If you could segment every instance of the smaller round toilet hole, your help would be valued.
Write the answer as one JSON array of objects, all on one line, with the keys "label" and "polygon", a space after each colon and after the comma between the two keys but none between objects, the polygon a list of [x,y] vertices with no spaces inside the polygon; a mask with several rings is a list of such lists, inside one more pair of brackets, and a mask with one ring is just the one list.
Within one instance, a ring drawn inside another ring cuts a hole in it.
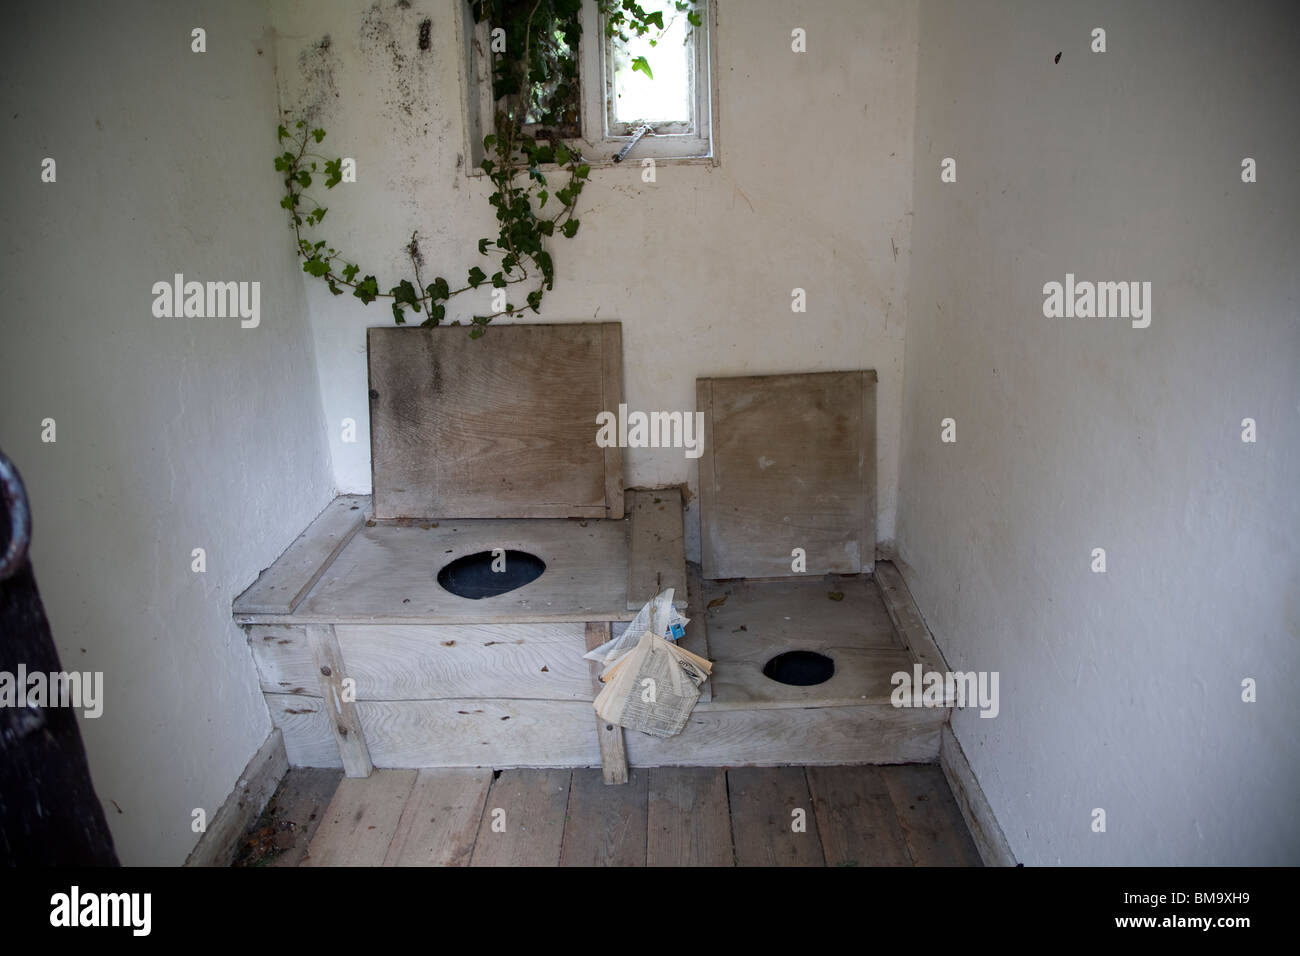
[{"label": "smaller round toilet hole", "polygon": [[438,584],[451,593],[474,600],[495,597],[529,584],[543,573],[546,567],[544,561],[532,554],[515,550],[480,552],[463,556],[442,567],[437,574]]},{"label": "smaller round toilet hole", "polygon": [[824,683],[834,675],[834,663],[831,658],[815,652],[798,650],[782,653],[768,660],[763,669],[764,676],[783,684],[798,686],[809,686]]}]

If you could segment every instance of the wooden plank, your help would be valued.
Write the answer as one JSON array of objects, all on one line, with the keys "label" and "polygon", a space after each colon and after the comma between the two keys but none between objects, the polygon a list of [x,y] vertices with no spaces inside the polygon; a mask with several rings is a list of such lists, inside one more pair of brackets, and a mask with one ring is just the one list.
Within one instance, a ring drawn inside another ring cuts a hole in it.
[{"label": "wooden plank", "polygon": [[[605,784],[610,785],[627,784],[629,777],[624,730],[621,726],[605,721],[596,713],[595,718],[602,773]],[[585,641],[587,650],[593,650],[611,639],[610,624],[593,622],[586,625]],[[589,661],[590,680],[595,693],[599,693],[601,686],[599,675],[602,668],[598,662]]]},{"label": "wooden plank", "polygon": [[916,866],[981,866],[981,860],[940,768],[933,763],[881,768],[912,858]]},{"label": "wooden plank", "polygon": [[725,770],[715,767],[667,767],[648,769],[647,866],[733,866],[734,862]]},{"label": "wooden plank", "polygon": [[878,764],[934,760],[938,754],[939,732],[948,711],[934,708],[898,709],[886,706],[727,710],[715,710],[716,703],[696,706],[682,733],[669,739],[640,734],[627,735],[627,749],[630,766],[718,766]]},{"label": "wooden plank", "polygon": [[343,495],[334,499],[308,527],[270,567],[263,571],[256,581],[235,600],[233,607],[235,614],[291,614],[338,554],[364,522],[369,502],[369,496]]},{"label": "wooden plank", "polygon": [[[633,615],[626,610],[627,556],[626,530],[623,522],[554,520],[442,521],[435,526],[380,524],[360,530],[298,609],[295,620],[337,623],[394,624],[484,624],[549,621],[629,620]],[[541,576],[525,586],[490,599],[472,600],[445,591],[435,579],[440,568],[460,557],[496,548],[521,550],[537,556],[547,565]]]},{"label": "wooden plank", "polygon": [[949,726],[942,727],[939,759],[941,768],[972,839],[985,866],[1015,867],[1017,862],[1003,831],[974,774],[960,745]]},{"label": "wooden plank", "polygon": [[913,863],[888,790],[879,768],[871,766],[808,767],[806,773],[827,866],[909,866]]},{"label": "wooden plank", "polygon": [[[708,636],[708,617],[706,609],[707,600],[700,571],[700,566],[694,562],[689,562],[687,566],[687,586],[688,606],[685,612],[689,619],[684,637],[679,640],[679,646],[706,659],[712,660],[709,649]],[[708,679],[700,688],[700,695],[698,703],[707,703],[713,699],[713,679]]]},{"label": "wooden plank", "polygon": [[[875,430],[863,417],[875,404],[862,393],[875,388],[874,370],[712,379],[703,394],[708,440],[701,461],[702,568],[706,578],[783,577],[797,574],[858,573],[870,569],[874,556]],[[807,555],[805,572],[794,571],[792,553],[797,547]]]},{"label": "wooden plank", "polygon": [[[820,765],[933,761],[938,756],[939,732],[948,711],[934,708],[850,707],[735,709],[713,710],[714,704],[697,704],[682,734],[666,739],[630,734],[624,739],[630,766],[730,766],[792,764]],[[600,750],[592,729],[593,711],[589,702],[462,699],[425,701],[359,701],[356,706],[375,767],[600,767]],[[291,766],[341,766],[339,753],[320,699],[268,694],[266,698],[274,724],[283,730]]]},{"label": "wooden plank", "polygon": [[208,817],[206,829],[185,861],[185,866],[228,866],[238,852],[241,837],[261,813],[289,769],[282,732],[274,727],[261,747],[255,753],[220,807]]},{"label": "wooden plank", "polygon": [[560,866],[644,866],[646,862],[647,790],[648,771],[632,771],[626,786],[608,787],[600,771],[592,769],[573,770],[560,861]]},{"label": "wooden plank", "polygon": [[356,711],[355,693],[344,684],[345,677],[344,660],[332,626],[327,625],[307,625],[306,630],[312,651],[313,661],[318,671],[322,705],[336,740],[345,773],[348,777],[367,777],[373,769],[360,719]]},{"label": "wooden plank", "polygon": [[622,510],[621,494],[607,501],[608,452],[596,444],[597,416],[621,379],[621,350],[606,342],[605,323],[494,326],[481,340],[470,340],[464,328],[369,328],[368,343],[374,512],[377,518],[416,517],[603,517]]},{"label": "wooden plank", "polygon": [[[600,752],[592,727],[594,715],[590,701],[451,699],[422,701],[359,701],[356,705],[374,766],[394,768],[459,767],[600,767]],[[318,699],[267,694],[272,721],[284,731],[291,766],[341,766],[341,761],[324,708]]]},{"label": "wooden plank", "polygon": [[[913,660],[898,642],[876,589],[867,576],[821,576],[799,580],[715,583],[705,587],[705,597],[716,606],[704,610],[708,620],[711,659],[715,661],[712,704],[715,708],[765,706],[846,706],[889,702],[894,672],[911,672]],[[765,677],[762,670],[767,661],[779,654],[794,650],[812,651],[832,658],[835,674],[823,684],[802,687],[782,684]]]},{"label": "wooden plank", "polygon": [[275,855],[261,860],[250,859],[243,864],[273,867],[296,867],[305,859],[311,842],[323,819],[342,777],[342,769],[330,768],[291,768],[262,815],[266,825],[274,829],[273,843]]},{"label": "wooden plank", "polygon": [[820,866],[825,864],[815,813],[802,767],[755,767],[751,768],[732,768],[727,771],[730,811],[737,866]]},{"label": "wooden plank", "polygon": [[428,769],[420,771],[388,850],[385,866],[467,866],[470,862],[487,795],[492,783],[492,770],[484,768],[469,769]]},{"label": "wooden plank", "polygon": [[873,576],[887,612],[900,641],[925,670],[947,673],[949,669],[945,659],[929,631],[896,565],[888,560],[877,563]]},{"label": "wooden plank", "polygon": [[[602,411],[608,411],[617,416],[619,407],[623,400],[623,380],[621,323],[602,323]],[[622,447],[616,442],[603,449],[606,517],[613,519],[624,518],[624,453]]]},{"label": "wooden plank", "polygon": [[379,866],[384,863],[389,846],[415,782],[415,770],[382,770],[365,779],[346,778],[342,780],[309,847],[303,866]]},{"label": "wooden plank", "polygon": [[472,858],[472,866],[557,866],[560,859],[571,774],[566,770],[503,770],[494,782],[486,800]]},{"label": "wooden plank", "polygon": [[[581,656],[585,649],[583,623],[540,623],[527,625],[338,625],[335,630],[348,675],[356,681],[357,700],[392,700],[485,697],[593,700],[589,668]],[[303,629],[259,625],[250,639],[264,692],[319,694],[316,670]]]},{"label": "wooden plank", "polygon": [[636,611],[667,587],[675,588],[674,605],[680,609],[686,608],[688,600],[684,544],[683,513],[680,488],[631,492],[631,519],[628,523],[628,550],[627,609]]}]

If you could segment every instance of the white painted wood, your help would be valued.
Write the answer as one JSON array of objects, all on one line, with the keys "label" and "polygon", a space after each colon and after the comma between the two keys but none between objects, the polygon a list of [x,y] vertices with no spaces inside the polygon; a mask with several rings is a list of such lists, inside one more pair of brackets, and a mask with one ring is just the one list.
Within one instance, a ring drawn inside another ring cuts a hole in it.
[{"label": "white painted wood", "polygon": [[[347,676],[355,680],[358,700],[405,700],[476,697],[593,700],[588,664],[584,659],[584,625],[575,622],[495,625],[339,625],[335,629]],[[250,641],[264,693],[317,693],[315,667],[302,628],[259,626],[251,629]]]},{"label": "white painted wood", "polygon": [[[681,647],[707,660],[712,660],[709,649],[705,591],[698,563],[690,562],[687,566],[687,586],[688,606],[684,613],[689,619],[685,635],[679,642]],[[713,696],[713,683],[711,679],[701,684],[698,704],[711,701]]]},{"label": "white painted wood", "polygon": [[1017,862],[1003,831],[974,774],[965,755],[950,726],[944,726],[941,731],[939,763],[981,858],[986,866],[1016,867]]},{"label": "white painted wood", "polygon": [[675,588],[674,605],[680,609],[687,606],[687,583],[684,546],[683,513],[680,488],[630,492],[629,548],[627,594],[627,609],[636,611],[667,587]]},{"label": "white painted wood", "polygon": [[266,740],[251,759],[230,793],[216,812],[207,814],[207,827],[185,861],[185,866],[229,866],[238,851],[240,839],[257,818],[288,771],[289,765],[282,732],[278,727],[272,729]]},{"label": "white painted wood", "polygon": [[355,693],[346,680],[347,675],[342,654],[332,627],[327,625],[307,625],[306,630],[314,664],[318,672],[322,712],[326,717],[337,744],[345,774],[349,777],[364,777],[369,775],[373,768],[361,723],[356,712]]},{"label": "white painted wood", "polygon": [[345,495],[335,498],[290,546],[234,603],[235,614],[287,614],[291,613],[367,517],[370,500],[368,496]]}]

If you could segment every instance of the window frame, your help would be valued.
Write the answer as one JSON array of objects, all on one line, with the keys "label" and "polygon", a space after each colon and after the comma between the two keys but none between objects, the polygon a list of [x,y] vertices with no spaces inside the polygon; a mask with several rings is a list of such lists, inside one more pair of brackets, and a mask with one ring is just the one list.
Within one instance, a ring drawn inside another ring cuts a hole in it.
[{"label": "window frame", "polygon": [[[719,165],[717,134],[716,31],[716,0],[698,0],[703,9],[695,41],[694,115],[696,128],[691,132],[643,136],[623,162],[635,163],[650,157],[657,163]],[[582,137],[565,137],[563,141],[581,151],[585,162],[595,168],[614,166],[613,157],[633,138],[630,132],[608,129],[611,116],[608,99],[612,86],[610,45],[595,0],[584,0],[581,13],[583,30],[579,59],[579,78]],[[495,106],[493,99],[489,23],[474,23],[466,2],[455,4],[463,27],[462,85],[466,135],[465,171],[471,178],[484,176],[480,164],[486,155],[482,145],[483,138],[492,131]]]}]

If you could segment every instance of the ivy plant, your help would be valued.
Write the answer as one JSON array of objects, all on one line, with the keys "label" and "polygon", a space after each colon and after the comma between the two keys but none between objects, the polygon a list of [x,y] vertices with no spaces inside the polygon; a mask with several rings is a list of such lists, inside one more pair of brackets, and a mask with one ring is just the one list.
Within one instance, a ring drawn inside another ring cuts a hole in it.
[{"label": "ivy plant", "polygon": [[[471,318],[470,336],[479,338],[492,318],[539,311],[544,295],[554,287],[555,267],[548,243],[557,234],[571,239],[581,226],[574,209],[591,172],[578,149],[564,140],[579,135],[578,51],[581,35],[581,0],[479,0],[470,7],[475,20],[503,29],[506,52],[493,55],[494,130],[483,139],[485,157],[480,165],[492,187],[488,200],[496,212],[497,234],[477,239],[477,255],[486,259],[466,269],[463,280],[452,281],[439,274],[426,283],[426,263],[415,232],[406,247],[413,274],[382,292],[379,279],[324,239],[313,239],[328,211],[305,191],[319,180],[329,190],[342,182],[344,158],[316,152],[327,132],[301,118],[276,129],[282,151],[273,165],[283,176],[285,193],[279,204],[288,212],[303,271],[324,281],[333,295],[351,294],[365,304],[388,298],[396,324],[406,324],[408,311],[422,317],[421,327],[437,326],[445,319],[448,299],[486,285],[499,290],[520,286],[522,303],[503,298],[504,308]],[[597,0],[607,38],[651,37],[652,46],[666,29],[662,10],[648,11],[634,0]],[[674,9],[698,27],[697,0],[674,0]],[[649,64],[633,65],[652,77]]]}]

